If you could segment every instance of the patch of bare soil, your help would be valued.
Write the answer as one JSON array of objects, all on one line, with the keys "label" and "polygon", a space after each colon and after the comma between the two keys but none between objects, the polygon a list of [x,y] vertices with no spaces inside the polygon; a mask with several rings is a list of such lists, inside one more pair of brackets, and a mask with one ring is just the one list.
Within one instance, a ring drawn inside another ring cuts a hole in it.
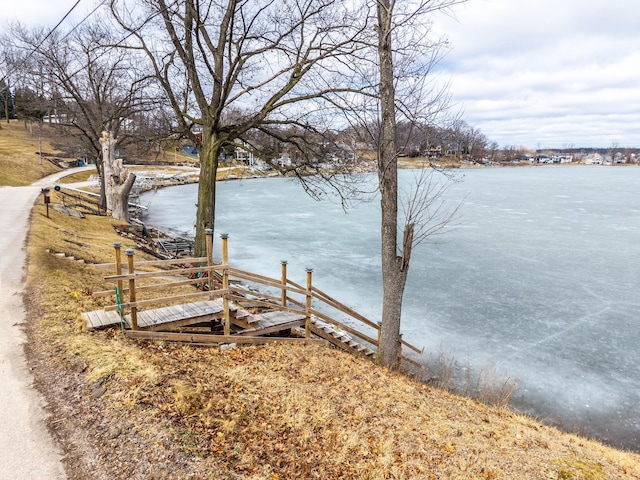
[{"label": "patch of bare soil", "polygon": [[[158,419],[143,415],[131,416],[129,412],[115,412],[102,397],[107,390],[103,381],[88,383],[86,373],[87,365],[80,360],[65,368],[53,361],[43,346],[37,331],[36,322],[28,321],[25,328],[28,339],[25,348],[28,360],[35,377],[35,386],[46,399],[49,416],[47,426],[63,449],[65,456],[63,460],[69,480],[101,480],[130,479],[134,480],[206,478],[194,472],[193,457],[185,453],[168,433],[170,427],[158,425]],[[28,291],[25,296],[27,318],[35,319],[42,315],[42,311]]]}]

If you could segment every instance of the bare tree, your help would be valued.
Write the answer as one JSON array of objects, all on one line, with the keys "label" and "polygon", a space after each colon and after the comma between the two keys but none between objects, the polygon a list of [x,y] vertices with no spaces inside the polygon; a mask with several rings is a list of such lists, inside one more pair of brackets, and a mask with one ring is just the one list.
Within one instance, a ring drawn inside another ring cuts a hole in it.
[{"label": "bare tree", "polygon": [[136,67],[136,61],[128,52],[104,46],[115,42],[103,22],[98,19],[93,23],[86,23],[66,34],[57,31],[50,35],[40,29],[27,30],[19,24],[13,25],[10,39],[14,44],[15,51],[22,53],[21,77],[25,87],[33,91],[39,98],[46,98],[49,120],[76,140],[74,154],[94,159],[102,181],[102,204],[106,201],[101,140],[102,131],[111,131],[118,140],[115,148],[120,149],[129,143],[137,140],[132,124],[135,116],[150,109],[154,103],[148,92],[149,78]]},{"label": "bare tree", "polygon": [[[416,33],[422,35],[428,33],[420,20],[432,12],[448,8],[462,1],[452,0],[425,0],[417,4],[408,4],[409,10],[397,11],[395,0],[376,0],[378,25],[376,29],[378,58],[380,127],[378,149],[378,175],[381,198],[381,244],[383,291],[383,304],[379,354],[380,363],[390,367],[396,367],[399,361],[400,335],[402,300],[407,279],[412,251],[415,245],[442,230],[451,220],[456,211],[442,209],[443,187],[435,187],[428,176],[418,180],[418,189],[411,195],[406,207],[404,225],[399,230],[398,213],[398,166],[397,125],[396,120],[398,113],[415,122],[425,111],[427,116],[443,111],[447,103],[447,96],[441,91],[428,90],[433,94],[425,110],[425,104],[419,101],[424,94],[424,86],[431,68],[438,58],[438,49],[443,44],[437,41],[426,45],[431,54],[421,60],[427,64],[421,76],[409,76],[409,82],[399,82],[399,71],[416,61],[408,46],[414,43]],[[399,40],[404,49],[394,46],[394,40]],[[403,35],[415,35],[411,39]],[[394,62],[400,63],[400,70]]]},{"label": "bare tree", "polygon": [[621,155],[620,152],[620,146],[618,142],[613,140],[610,146],[607,151],[607,155],[609,160],[610,160],[611,164],[615,164],[617,159],[617,156]]},{"label": "bare tree", "polygon": [[499,144],[495,141],[490,141],[488,147],[489,158],[492,162],[495,161],[499,150]]},{"label": "bare tree", "polygon": [[383,305],[378,360],[388,367],[398,367],[401,338],[400,333],[402,302],[413,248],[440,233],[451,223],[457,212],[457,206],[447,207],[444,194],[453,176],[439,169],[426,168],[414,176],[413,182],[401,201],[399,196],[398,155],[419,145],[416,139],[425,137],[424,148],[429,147],[434,136],[452,132],[459,119],[449,114],[450,104],[446,85],[441,86],[432,80],[432,73],[446,46],[446,39],[432,36],[430,16],[433,12],[449,8],[465,0],[426,0],[398,3],[394,0],[371,0],[377,24],[373,36],[361,35],[360,40],[365,50],[369,48],[373,55],[360,54],[352,63],[350,72],[362,87],[356,96],[352,93],[339,97],[343,112],[351,125],[350,131],[361,141],[374,145],[376,149],[378,183],[381,205],[381,250],[383,293]]},{"label": "bare tree", "polygon": [[461,152],[469,157],[469,159],[474,160],[480,159],[484,157],[488,146],[488,140],[486,137],[478,128],[469,126],[466,122],[463,125],[461,137],[462,137],[462,145]]},{"label": "bare tree", "polygon": [[[0,104],[2,111],[0,115],[4,117],[7,123],[9,123],[11,115],[11,104],[10,75],[12,68],[11,53],[5,44],[0,46]],[[0,129],[2,128],[0,124]]]},{"label": "bare tree", "polygon": [[2,115],[8,124],[9,123],[12,115],[13,104],[12,97],[12,93],[9,85],[4,78],[0,82],[0,103],[2,106]]},{"label": "bare tree", "polygon": [[[196,218],[196,252],[203,252],[205,247],[205,229],[215,227],[216,174],[221,154],[226,146],[246,139],[250,145],[250,132],[258,130],[278,141],[285,140],[281,126],[292,125],[312,132],[320,111],[314,102],[337,88],[333,82],[345,53],[352,53],[356,13],[350,3],[333,0],[292,0],[285,2],[266,0],[229,0],[210,2],[194,0],[125,2],[120,0],[110,0],[111,11],[119,26],[127,32],[126,48],[135,49],[144,53],[155,76],[175,114],[180,133],[191,140],[199,152],[201,167]],[[301,147],[305,138],[299,137]]]}]

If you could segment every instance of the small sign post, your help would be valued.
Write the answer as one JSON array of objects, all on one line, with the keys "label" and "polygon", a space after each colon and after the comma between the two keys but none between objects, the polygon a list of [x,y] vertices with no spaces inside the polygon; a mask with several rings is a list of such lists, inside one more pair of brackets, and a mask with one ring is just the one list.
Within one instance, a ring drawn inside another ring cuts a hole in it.
[{"label": "small sign post", "polygon": [[42,188],[41,191],[44,197],[44,203],[46,206],[46,217],[49,218],[49,212],[50,194],[49,196],[50,189],[48,188]]}]

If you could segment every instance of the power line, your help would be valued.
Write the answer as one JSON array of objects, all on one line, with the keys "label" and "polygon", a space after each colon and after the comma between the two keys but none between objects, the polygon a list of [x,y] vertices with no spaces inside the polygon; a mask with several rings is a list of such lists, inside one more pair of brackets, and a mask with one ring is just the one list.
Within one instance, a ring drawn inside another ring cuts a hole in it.
[{"label": "power line", "polygon": [[[36,48],[32,49],[28,56],[22,61],[26,63],[40,48],[47,40],[58,28],[67,18],[75,9],[82,0],[77,0],[69,10],[56,25],[56,26],[52,28],[50,32],[42,39]],[[3,80],[7,77],[8,73],[1,79]]]},{"label": "power line", "polygon": [[64,37],[62,37],[60,41],[64,40],[75,30],[83,23],[100,8],[103,6],[106,0],[102,0],[98,5],[79,22],[72,28],[67,33]]},{"label": "power line", "polygon": [[[40,50],[40,48],[44,43],[60,26],[65,20],[73,11],[77,7],[81,0],[77,0],[76,2],[64,16],[39,43],[36,47],[31,50],[31,51],[24,60],[24,63],[31,58],[35,52]],[[79,22],[74,26],[72,27],[70,31],[65,34],[62,40],[66,39],[69,35],[83,23],[105,3],[105,0],[102,0],[96,7]],[[7,73],[0,80],[0,82],[5,80],[9,74]]]},{"label": "power line", "polygon": [[[31,51],[23,61],[24,62],[28,61],[32,57],[35,52],[39,50],[44,43],[60,26],[64,21],[73,11],[77,7],[81,0],[77,0],[75,3],[59,22],[50,30],[48,34],[43,38],[35,48],[31,50]],[[9,74],[10,73],[6,73],[0,80],[1,83],[6,79]]]},{"label": "power line", "polygon": [[[71,8],[49,33],[34,47],[23,61],[24,63],[31,58],[35,53],[39,51],[45,42],[58,28],[73,11],[77,7],[81,0],[77,0],[75,4]],[[101,0],[96,7],[79,22],[70,29],[60,40],[64,40],[101,7],[106,3],[106,0]],[[119,47],[129,38],[135,34],[135,32],[131,31],[120,40],[114,44],[107,47],[104,52],[100,54],[98,58],[106,54],[108,50]],[[0,82],[4,81],[10,73],[6,73],[0,80]],[[77,71],[68,76],[73,76],[84,68],[84,66]]]},{"label": "power line", "polygon": [[[81,0],[77,0],[76,2],[71,8],[64,16],[56,25],[45,37],[39,44],[36,48],[35,50],[39,50],[40,48],[44,43],[57,29],[72,12],[77,7]],[[27,58],[28,60],[33,52],[33,51],[32,52]]]}]

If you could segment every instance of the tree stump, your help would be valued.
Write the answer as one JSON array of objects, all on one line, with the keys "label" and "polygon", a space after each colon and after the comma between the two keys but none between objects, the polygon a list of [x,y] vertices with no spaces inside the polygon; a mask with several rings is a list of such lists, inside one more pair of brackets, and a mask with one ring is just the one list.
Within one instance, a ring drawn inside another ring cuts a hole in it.
[{"label": "tree stump", "polygon": [[116,141],[112,133],[108,131],[104,131],[100,140],[102,146],[105,190],[107,212],[114,218],[128,222],[129,220],[129,214],[128,205],[129,195],[135,181],[136,175],[124,168],[122,159],[115,159],[115,149]]}]

